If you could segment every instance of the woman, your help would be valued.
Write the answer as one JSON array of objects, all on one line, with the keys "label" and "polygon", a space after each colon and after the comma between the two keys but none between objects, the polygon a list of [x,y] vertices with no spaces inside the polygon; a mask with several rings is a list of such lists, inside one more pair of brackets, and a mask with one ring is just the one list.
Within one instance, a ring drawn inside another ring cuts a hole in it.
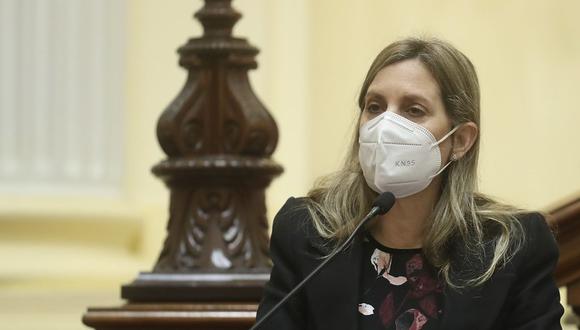
[{"label": "woman", "polygon": [[497,202],[477,192],[477,164],[479,148],[479,87],[475,70],[468,58],[448,43],[434,39],[425,40],[412,38],[392,43],[378,55],[369,69],[359,96],[359,127],[346,162],[341,170],[319,181],[306,198],[290,198],[275,217],[270,245],[273,269],[258,311],[258,320],[341,243],[345,240],[368,211],[375,197],[381,192],[390,191],[398,198],[392,209],[384,215],[376,217],[346,252],[340,254],[293,299],[264,325],[265,329],[560,329],[559,320],[563,312],[557,287],[552,276],[558,257],[557,245],[543,217],[537,213],[528,213]]}]

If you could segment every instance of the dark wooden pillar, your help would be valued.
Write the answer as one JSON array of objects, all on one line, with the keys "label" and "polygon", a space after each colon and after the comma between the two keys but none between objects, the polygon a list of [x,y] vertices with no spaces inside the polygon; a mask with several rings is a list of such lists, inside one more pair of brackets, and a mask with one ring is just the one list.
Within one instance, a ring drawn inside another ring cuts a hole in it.
[{"label": "dark wooden pillar", "polygon": [[560,256],[555,275],[558,285],[566,287],[568,293],[567,298],[567,302],[572,308],[576,315],[580,317],[580,196],[575,197],[562,203],[549,211],[548,220],[556,231],[558,242],[560,249]]},{"label": "dark wooden pillar", "polygon": [[204,36],[191,39],[179,49],[180,59],[179,64],[188,71],[188,79],[182,89],[162,114],[157,125],[158,140],[168,158],[153,167],[153,173],[165,182],[170,191],[170,206],[166,240],[153,271],[140,273],[133,282],[122,287],[122,297],[128,301],[124,306],[112,308],[90,308],[83,318],[83,323],[96,329],[157,329],[168,328],[213,329],[245,329],[252,324],[263,287],[269,276],[270,268],[265,200],[264,191],[273,178],[282,172],[282,168],[270,158],[276,147],[278,136],[276,123],[253,92],[248,79],[248,70],[257,68],[255,57],[259,51],[244,39],[232,37],[232,28],[241,15],[231,7],[231,0],[205,0],[205,6],[194,15],[204,27]]}]

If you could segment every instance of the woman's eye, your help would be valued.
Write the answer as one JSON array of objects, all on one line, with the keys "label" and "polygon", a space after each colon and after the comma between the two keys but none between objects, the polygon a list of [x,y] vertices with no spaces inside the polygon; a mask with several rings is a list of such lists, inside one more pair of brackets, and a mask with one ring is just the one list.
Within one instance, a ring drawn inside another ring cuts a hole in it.
[{"label": "woman's eye", "polygon": [[367,111],[371,113],[377,113],[382,112],[382,110],[378,103],[371,103],[366,106],[366,111]]},{"label": "woman's eye", "polygon": [[422,109],[418,107],[410,107],[412,108],[408,108],[407,113],[412,116],[415,117],[419,117],[424,115],[425,113],[426,112]]}]

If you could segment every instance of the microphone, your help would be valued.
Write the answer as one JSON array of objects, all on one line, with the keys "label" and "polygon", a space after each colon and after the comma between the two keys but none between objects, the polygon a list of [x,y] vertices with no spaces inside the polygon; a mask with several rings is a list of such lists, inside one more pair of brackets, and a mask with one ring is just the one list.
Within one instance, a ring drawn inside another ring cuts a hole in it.
[{"label": "microphone", "polygon": [[382,215],[387,213],[393,206],[396,200],[395,196],[390,192],[385,192],[377,196],[373,202],[371,210],[365,218],[369,217],[371,218],[377,215]]},{"label": "microphone", "polygon": [[384,192],[378,196],[373,202],[372,207],[368,214],[362,219],[355,229],[339,248],[334,251],[318,266],[295,287],[262,318],[249,329],[252,330],[256,330],[278,310],[308,282],[317,274],[332,260],[347,247],[365,224],[371,219],[378,215],[382,215],[388,212],[393,206],[396,200],[394,195],[390,192]]}]

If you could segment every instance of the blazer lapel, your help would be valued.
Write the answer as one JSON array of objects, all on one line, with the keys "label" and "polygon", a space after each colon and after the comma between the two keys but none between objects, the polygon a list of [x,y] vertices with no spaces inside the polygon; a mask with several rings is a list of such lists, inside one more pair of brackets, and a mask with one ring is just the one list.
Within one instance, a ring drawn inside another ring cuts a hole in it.
[{"label": "blazer lapel", "polygon": [[470,326],[471,320],[478,320],[478,317],[474,318],[470,315],[474,312],[480,313],[484,310],[482,306],[480,306],[481,298],[478,293],[479,289],[469,289],[465,291],[459,292],[450,288],[446,288],[444,292],[444,311],[441,323],[441,329],[480,329],[477,325],[474,327]]},{"label": "blazer lapel", "polygon": [[322,327],[322,329],[348,329],[356,330],[358,323],[358,314],[357,310],[359,293],[360,272],[362,253],[362,244],[359,236],[354,239],[350,247],[345,252],[341,253],[322,270],[316,277],[312,279],[308,292],[310,292],[309,298],[311,311],[318,327]]},{"label": "blazer lapel", "polygon": [[509,291],[510,284],[515,278],[515,274],[505,274],[501,273],[493,276],[487,283],[482,286],[466,289],[460,292],[449,288],[445,289],[444,310],[441,326],[441,329],[496,329],[497,325],[495,323],[501,312],[503,304]]}]

